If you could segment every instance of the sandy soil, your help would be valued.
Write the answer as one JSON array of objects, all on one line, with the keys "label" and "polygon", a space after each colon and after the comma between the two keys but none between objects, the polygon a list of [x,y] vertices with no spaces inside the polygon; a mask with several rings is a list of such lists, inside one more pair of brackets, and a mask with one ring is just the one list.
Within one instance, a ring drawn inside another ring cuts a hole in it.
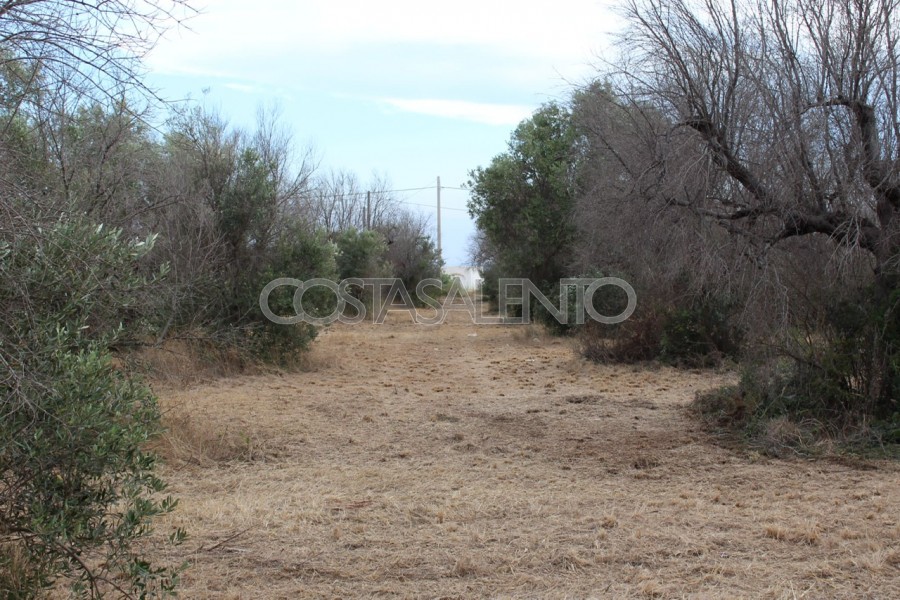
[{"label": "sandy soil", "polygon": [[332,326],[315,344],[311,372],[227,379],[163,394],[162,401],[173,429],[164,475],[181,506],[157,526],[161,536],[179,525],[189,530],[190,540],[157,558],[191,560],[181,588],[184,598],[634,598],[900,598],[900,469],[896,464],[772,459],[720,447],[684,413],[695,392],[728,381],[728,374],[594,365],[577,358],[569,343],[520,326],[472,326],[466,314],[455,314],[443,326],[428,328],[411,324],[406,315],[393,315],[390,325]]}]

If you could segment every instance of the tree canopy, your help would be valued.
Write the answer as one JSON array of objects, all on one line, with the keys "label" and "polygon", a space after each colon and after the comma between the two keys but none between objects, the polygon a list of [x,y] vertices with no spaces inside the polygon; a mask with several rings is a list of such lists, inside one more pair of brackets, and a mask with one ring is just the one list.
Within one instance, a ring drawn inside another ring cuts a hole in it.
[{"label": "tree canopy", "polygon": [[528,277],[540,286],[560,279],[568,259],[567,250],[574,231],[572,215],[577,185],[578,168],[576,134],[570,111],[560,104],[551,103],[544,106],[517,127],[511,136],[508,151],[494,158],[488,167],[471,171],[469,210],[490,249],[491,258],[507,277]]}]

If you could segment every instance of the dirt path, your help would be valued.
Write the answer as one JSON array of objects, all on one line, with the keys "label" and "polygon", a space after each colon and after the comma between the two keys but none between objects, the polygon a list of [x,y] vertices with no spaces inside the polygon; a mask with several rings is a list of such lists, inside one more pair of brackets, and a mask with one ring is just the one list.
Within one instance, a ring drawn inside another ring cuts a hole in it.
[{"label": "dirt path", "polygon": [[782,461],[717,448],[683,413],[694,392],[721,383],[725,375],[599,366],[580,361],[566,342],[519,327],[472,326],[465,315],[456,314],[437,329],[415,326],[397,315],[392,324],[333,327],[316,342],[314,371],[297,374],[230,379],[163,396],[184,436],[181,452],[199,464],[167,465],[164,473],[181,505],[158,529],[184,525],[192,536],[176,556],[188,554],[193,566],[184,576],[183,598],[476,598],[621,598],[900,598],[900,469],[888,463],[860,469],[831,462]]}]

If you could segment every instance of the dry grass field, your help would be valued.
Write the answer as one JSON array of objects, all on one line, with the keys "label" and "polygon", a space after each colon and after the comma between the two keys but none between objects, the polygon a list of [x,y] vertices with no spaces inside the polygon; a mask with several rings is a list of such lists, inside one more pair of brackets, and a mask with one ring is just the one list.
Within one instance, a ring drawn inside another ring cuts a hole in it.
[{"label": "dry grass field", "polygon": [[158,535],[183,525],[191,537],[179,549],[156,551],[159,559],[191,561],[183,578],[182,598],[369,598],[900,598],[900,467],[889,462],[776,460],[719,446],[684,413],[695,392],[728,381],[728,374],[594,365],[578,358],[569,343],[524,327],[472,326],[467,315],[456,313],[442,327],[413,326],[406,315],[393,315],[389,325],[332,326],[315,343],[310,368],[304,372],[233,378],[160,391],[170,433],[159,448],[167,459],[162,472],[180,502],[178,511],[158,523]]}]

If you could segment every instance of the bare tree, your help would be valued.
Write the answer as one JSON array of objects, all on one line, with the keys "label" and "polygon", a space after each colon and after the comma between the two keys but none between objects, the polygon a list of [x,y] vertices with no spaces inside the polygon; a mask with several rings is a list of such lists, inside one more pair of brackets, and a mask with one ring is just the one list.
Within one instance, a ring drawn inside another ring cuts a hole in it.
[{"label": "bare tree", "polygon": [[617,96],[628,99],[633,109],[660,114],[666,124],[648,138],[654,161],[637,177],[640,194],[687,208],[717,221],[724,229],[752,240],[764,251],[789,238],[820,233],[843,245],[862,248],[873,255],[881,283],[892,287],[898,267],[895,210],[900,207],[900,176],[897,159],[898,125],[898,89],[897,2],[893,0],[853,0],[841,3],[819,0],[782,1],[776,0],[689,3],[684,0],[630,0],[625,11],[631,25],[625,40],[626,62],[615,74]]},{"label": "bare tree", "polygon": [[309,199],[313,176],[320,163],[314,147],[310,145],[298,147],[289,131],[282,125],[280,108],[276,106],[269,107],[259,106],[257,113],[256,129],[252,136],[250,143],[268,169],[277,195],[276,204],[279,212],[289,212],[295,214],[302,214]]},{"label": "bare tree", "polygon": [[332,170],[316,179],[310,197],[310,209],[317,225],[324,228],[330,236],[351,228],[359,230],[382,228],[392,222],[397,211],[397,202],[390,190],[390,181],[384,176],[374,172],[371,179],[364,187],[355,173],[342,170]]},{"label": "bare tree", "polygon": [[706,240],[696,218],[689,214],[676,214],[666,210],[666,202],[643,192],[644,174],[660,139],[664,138],[668,124],[661,116],[647,109],[636,110],[627,104],[623,105],[606,86],[596,83],[576,92],[573,98],[573,120],[581,138],[584,158],[581,162],[575,220],[579,233],[573,253],[575,271],[584,272],[594,265],[623,269],[632,277],[668,280],[663,286],[668,287],[672,279],[687,270],[707,273],[708,269],[700,269],[697,261],[698,249],[691,246],[706,246]]},{"label": "bare tree", "polygon": [[382,228],[402,218],[405,213],[399,209],[397,196],[391,191],[392,183],[387,175],[373,171],[367,186],[367,194],[365,200],[368,206],[369,214],[369,226],[373,228]]},{"label": "bare tree", "polygon": [[145,94],[151,92],[142,81],[143,69],[142,59],[167,30],[184,22],[194,12],[187,0],[6,0],[0,3],[0,64],[19,62],[29,66],[21,72],[28,87],[59,82],[71,89],[95,98],[116,98],[129,89],[137,89]]},{"label": "bare tree", "polygon": [[364,192],[361,191],[356,175],[350,172],[338,170],[332,170],[327,174],[317,178],[311,198],[311,209],[316,223],[323,228],[331,235],[351,227],[355,227],[364,222],[365,217],[359,214],[364,210]]},{"label": "bare tree", "polygon": [[[623,10],[630,26],[621,41],[622,58],[605,72],[612,86],[610,97],[629,125],[626,143],[617,124],[597,121],[597,139],[605,143],[615,164],[616,185],[623,198],[669,211],[663,222],[680,213],[717,230],[701,230],[708,241],[723,240],[726,254],[738,251],[769,275],[768,281],[790,286],[780,278],[804,270],[786,265],[785,256],[796,264],[808,259],[807,272],[823,273],[824,256],[858,268],[863,257],[884,300],[900,285],[900,220],[894,215],[900,208],[900,113],[900,51],[897,28],[900,15],[898,0],[799,0],[788,2],[781,0],[628,0]],[[883,408],[891,403],[890,349],[876,340],[867,373],[846,379],[851,390],[862,380],[861,393]]]},{"label": "bare tree", "polygon": [[434,241],[429,234],[430,224],[427,216],[408,210],[398,210],[393,213],[390,220],[383,220],[376,229],[381,232],[387,243],[385,258],[392,266],[393,275],[403,280],[408,289],[413,289],[421,279],[440,277],[442,263]]}]

